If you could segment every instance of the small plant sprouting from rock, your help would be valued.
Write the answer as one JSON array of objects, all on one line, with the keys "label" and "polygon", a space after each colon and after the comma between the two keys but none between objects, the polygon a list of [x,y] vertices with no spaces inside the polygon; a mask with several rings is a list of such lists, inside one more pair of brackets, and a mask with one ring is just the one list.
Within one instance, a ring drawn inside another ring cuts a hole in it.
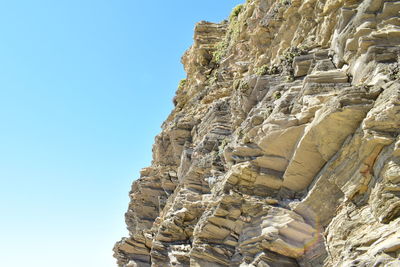
[{"label": "small plant sprouting from rock", "polygon": [[281,72],[278,66],[276,65],[274,65],[270,67],[267,65],[263,65],[257,69],[256,74],[260,76],[268,74],[268,75],[279,74]]},{"label": "small plant sprouting from rock", "polygon": [[297,47],[292,47],[287,50],[283,54],[280,58],[282,71],[284,73],[288,76],[286,81],[293,81],[294,79],[294,70],[292,65],[295,57],[302,55],[307,55],[309,50],[306,46],[301,46]]},{"label": "small plant sprouting from rock", "polygon": [[230,15],[229,20],[232,21],[232,20],[237,18],[240,13],[243,9],[244,5],[242,4],[237,5],[235,8],[234,7]]},{"label": "small plant sprouting from rock", "polygon": [[287,50],[281,57],[281,61],[283,61],[289,64],[292,64],[293,62],[294,57],[302,55],[306,55],[308,53],[308,49],[305,47],[299,46],[301,47],[292,47]]},{"label": "small plant sprouting from rock", "polygon": [[218,42],[215,46],[215,50],[212,54],[213,58],[212,59],[215,63],[219,63],[223,57],[226,53],[227,48],[228,46],[228,42],[226,40],[222,40],[224,41]]},{"label": "small plant sprouting from rock", "polygon": [[250,88],[248,82],[244,80],[241,80],[237,88],[237,91],[238,89],[241,93],[246,94]]},{"label": "small plant sprouting from rock", "polygon": [[264,65],[260,67],[259,67],[256,72],[256,74],[260,76],[264,75],[268,73],[269,67],[268,65]]},{"label": "small plant sprouting from rock", "polygon": [[232,40],[236,40],[240,33],[240,29],[241,23],[239,23],[238,18],[239,14],[243,11],[244,7],[244,4],[240,4],[233,9],[230,15],[229,20],[228,30],[224,40],[221,41],[214,45],[214,49],[215,49],[212,54],[212,60],[213,62],[218,64],[227,53],[229,45],[232,41]]},{"label": "small plant sprouting from rock", "polygon": [[187,81],[186,79],[181,79],[179,83],[178,88],[180,90],[184,89],[185,86]]},{"label": "small plant sprouting from rock", "polygon": [[277,91],[272,94],[274,95],[272,95],[275,100],[276,100],[280,99],[282,95],[281,96],[281,92]]},{"label": "small plant sprouting from rock", "polygon": [[269,73],[270,75],[274,74],[278,74],[281,73],[281,70],[278,65],[274,65],[269,68]]}]

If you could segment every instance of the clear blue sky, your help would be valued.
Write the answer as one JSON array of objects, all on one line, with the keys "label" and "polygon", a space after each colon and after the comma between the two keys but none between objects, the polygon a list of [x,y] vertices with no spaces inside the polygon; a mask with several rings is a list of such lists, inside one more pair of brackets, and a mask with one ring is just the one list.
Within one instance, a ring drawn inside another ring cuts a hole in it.
[{"label": "clear blue sky", "polygon": [[172,99],[179,80],[185,76],[180,61],[181,54],[191,45],[194,23],[201,20],[220,21],[228,16],[232,7],[244,1],[234,0],[175,0],[171,1],[97,0],[0,0],[0,263],[1,267],[111,267],[116,265],[112,255],[113,243],[125,235],[124,213],[128,204],[128,194],[131,182],[138,177],[139,170],[151,163],[151,146],[161,124],[172,108]]}]

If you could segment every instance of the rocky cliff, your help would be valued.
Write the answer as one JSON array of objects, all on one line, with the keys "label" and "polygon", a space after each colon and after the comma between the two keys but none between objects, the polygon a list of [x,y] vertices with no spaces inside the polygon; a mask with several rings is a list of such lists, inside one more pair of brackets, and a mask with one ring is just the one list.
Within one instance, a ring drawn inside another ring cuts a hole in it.
[{"label": "rocky cliff", "polygon": [[140,178],[133,183],[126,220],[130,235],[117,243],[114,250],[119,266],[274,266],[278,267],[301,266],[400,266],[400,68],[400,1],[392,0],[249,0],[233,10],[228,20],[218,24],[202,21],[195,26],[194,45],[181,57],[188,77],[180,82],[174,100],[175,108],[163,124],[161,133],[155,138],[152,166],[142,169]]}]

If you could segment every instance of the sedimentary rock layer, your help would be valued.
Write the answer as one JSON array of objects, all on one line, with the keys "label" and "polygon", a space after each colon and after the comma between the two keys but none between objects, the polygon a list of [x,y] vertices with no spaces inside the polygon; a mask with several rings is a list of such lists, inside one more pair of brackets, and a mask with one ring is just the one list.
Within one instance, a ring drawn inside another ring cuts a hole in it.
[{"label": "sedimentary rock layer", "polygon": [[229,19],[218,24],[203,21],[196,24],[193,45],[181,58],[188,76],[180,84],[174,99],[175,108],[163,124],[161,133],[155,138],[152,165],[142,170],[139,179],[134,182],[130,193],[131,201],[125,218],[130,235],[116,244],[114,250],[119,266],[318,266],[400,266],[400,68],[400,0],[249,0],[233,10]]}]

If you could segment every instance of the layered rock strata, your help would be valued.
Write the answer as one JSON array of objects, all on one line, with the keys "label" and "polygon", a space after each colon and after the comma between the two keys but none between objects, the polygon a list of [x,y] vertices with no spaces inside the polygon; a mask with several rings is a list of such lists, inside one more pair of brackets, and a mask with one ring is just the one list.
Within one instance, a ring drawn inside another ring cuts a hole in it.
[{"label": "layered rock strata", "polygon": [[174,99],[175,108],[164,123],[153,147],[153,160],[151,166],[142,170],[140,178],[133,183],[126,220],[130,236],[115,244],[114,250],[119,266],[322,266],[400,266],[400,68],[400,0],[249,0],[234,10],[228,20],[221,23],[200,22],[195,26],[194,44],[181,58],[188,76],[180,84]]}]

